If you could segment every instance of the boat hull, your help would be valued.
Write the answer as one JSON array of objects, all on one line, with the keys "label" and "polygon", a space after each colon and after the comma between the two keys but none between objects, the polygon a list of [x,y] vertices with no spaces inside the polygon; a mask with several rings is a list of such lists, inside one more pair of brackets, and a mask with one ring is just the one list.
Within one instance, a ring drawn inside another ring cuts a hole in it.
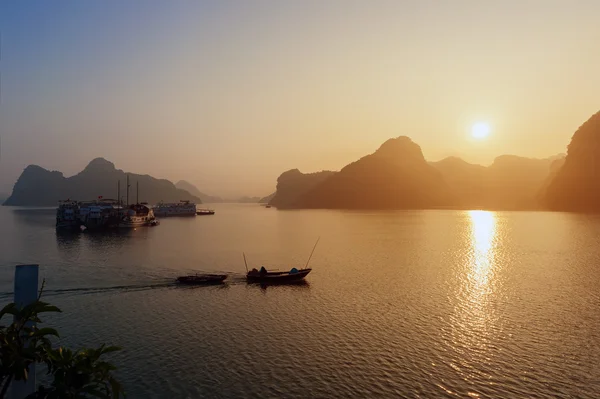
[{"label": "boat hull", "polygon": [[64,231],[79,231],[80,227],[83,223],[70,221],[68,222],[57,222],[56,227],[57,230]]},{"label": "boat hull", "polygon": [[178,213],[174,212],[160,211],[154,211],[154,214],[159,217],[191,217],[196,216],[196,211],[182,212]]},{"label": "boat hull", "polygon": [[272,284],[291,284],[296,283],[303,282],[305,277],[310,273],[312,269],[303,269],[294,273],[286,272],[269,272],[265,274],[255,273],[247,273],[247,280],[249,283]]},{"label": "boat hull", "polygon": [[214,215],[215,213],[215,211],[211,210],[200,210],[196,212],[197,217],[198,216],[209,215]]},{"label": "boat hull", "polygon": [[148,226],[152,226],[153,221],[151,219],[150,221],[138,222],[131,222],[123,221],[117,224],[115,228],[122,228],[126,229],[131,228],[135,228]]},{"label": "boat hull", "polygon": [[196,204],[185,200],[183,200],[177,203],[161,203],[153,207],[154,215],[161,217],[188,217],[196,215],[197,208]]}]

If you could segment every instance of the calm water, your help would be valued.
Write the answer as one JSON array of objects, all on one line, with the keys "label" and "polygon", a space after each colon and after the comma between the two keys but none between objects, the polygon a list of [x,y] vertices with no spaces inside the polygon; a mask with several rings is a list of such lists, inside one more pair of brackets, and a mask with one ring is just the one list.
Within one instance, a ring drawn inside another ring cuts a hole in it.
[{"label": "calm water", "polygon": [[[63,343],[74,346],[113,343],[126,348],[113,359],[131,398],[254,397],[340,398],[351,397],[598,398],[600,389],[600,217],[550,213],[510,213],[442,211],[395,212],[279,211],[251,205],[220,205],[215,216],[164,220],[159,227],[142,229],[125,234],[58,236],[53,229],[54,211],[0,208],[0,293],[11,292],[14,263],[39,263],[47,284],[47,300],[62,307],[64,313],[50,319],[63,332]],[[313,260],[307,286],[262,288],[248,285],[239,277],[244,270],[241,252],[245,251],[252,266],[287,267],[303,265],[318,235],[322,238]],[[236,272],[225,287],[175,288],[170,282],[179,274],[192,270]],[[8,302],[10,295],[0,294],[2,303]]]}]

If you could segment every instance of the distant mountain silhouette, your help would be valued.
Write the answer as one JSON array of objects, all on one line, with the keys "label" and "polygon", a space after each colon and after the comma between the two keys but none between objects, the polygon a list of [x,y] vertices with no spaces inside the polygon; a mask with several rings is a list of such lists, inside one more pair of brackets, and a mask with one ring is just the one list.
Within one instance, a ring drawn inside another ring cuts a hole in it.
[{"label": "distant mountain silhouette", "polygon": [[311,208],[372,209],[413,209],[455,206],[456,201],[440,172],[426,162],[420,147],[407,137],[403,136],[385,142],[376,152],[344,167],[340,172],[333,175],[299,198],[296,205],[300,207]]},{"label": "distant mountain silhouette", "polygon": [[536,201],[540,206],[542,208],[547,208],[546,200],[545,196],[547,192],[548,188],[561,169],[565,163],[566,157],[563,156],[562,158],[556,159],[551,163],[549,175],[547,176],[542,185],[536,196]]},{"label": "distant mountain silhouette", "polygon": [[[67,178],[59,171],[50,171],[35,165],[28,166],[23,172],[16,183],[11,196],[5,201],[4,205],[25,206],[55,206],[59,200],[71,199],[76,200],[93,200],[99,197],[117,199],[117,182],[120,181],[121,188],[120,193],[124,201],[126,196],[126,173],[115,168],[114,164],[102,158],[96,158],[90,162],[84,170],[77,175]],[[160,201],[171,202],[182,200],[189,200],[200,203],[201,199],[184,190],[176,188],[172,182],[164,179],[157,179],[148,175],[130,174],[129,203],[136,202],[136,183],[139,183],[140,202],[147,202],[153,204]]]},{"label": "distant mountain silhouette", "polygon": [[221,197],[208,195],[202,192],[194,185],[184,180],[181,180],[174,184],[177,188],[182,189],[199,198],[200,198],[203,203],[220,203],[225,201]]},{"label": "distant mountain silhouette", "polygon": [[574,134],[569,145],[564,165],[555,171],[555,175],[550,182],[542,195],[544,203],[549,209],[560,211],[595,212],[600,211],[600,112],[598,112],[581,125]]},{"label": "distant mountain silhouette", "polygon": [[459,202],[462,207],[472,207],[477,208],[484,207],[486,200],[486,189],[485,184],[487,168],[483,166],[469,163],[457,157],[449,157],[439,161],[429,163],[441,173],[444,179],[454,193]]},{"label": "distant mountain silhouette", "polygon": [[544,159],[539,159],[527,158],[509,155],[505,155],[497,158],[494,162],[488,169],[486,180],[486,188],[487,196],[485,205],[489,209],[532,209],[539,208],[540,205],[536,199],[537,194],[544,184],[550,173],[552,164],[561,155]]},{"label": "distant mountain silhouette", "polygon": [[268,203],[279,208],[289,208],[297,206],[298,199],[335,174],[337,172],[326,171],[304,174],[297,169],[292,169],[281,174],[277,181],[277,189],[272,198]]},{"label": "distant mountain silhouette", "polygon": [[539,209],[539,190],[548,183],[549,178],[561,168],[565,155],[561,154],[544,159],[537,159],[508,155],[498,156],[490,167],[472,164],[456,157],[451,157],[435,162],[426,163],[420,147],[406,136],[386,141],[375,153],[362,158],[337,172],[322,172],[314,174],[303,174],[296,169],[285,172],[278,179],[277,190],[270,204],[282,208],[334,208],[357,209],[419,209],[424,208],[485,209]]},{"label": "distant mountain silhouette", "polygon": [[550,173],[547,180],[548,180],[548,186],[552,181],[558,174],[564,165],[566,161],[566,156],[563,156],[563,157],[556,159],[551,163],[550,168]]},{"label": "distant mountain silhouette", "polygon": [[274,197],[276,193],[276,192],[273,193],[267,196],[260,199],[259,202],[260,203],[268,204]]},{"label": "distant mountain silhouette", "polygon": [[244,196],[229,202],[240,203],[257,203],[259,202],[261,198],[259,197],[252,197]]},{"label": "distant mountain silhouette", "polygon": [[460,207],[465,208],[488,209],[533,209],[539,207],[538,192],[550,176],[552,165],[560,165],[565,156],[562,154],[544,159],[537,159],[506,155],[497,157],[491,166],[487,167],[479,165],[470,164],[458,158],[451,157],[437,162],[429,163],[440,171],[455,194],[459,199]]}]

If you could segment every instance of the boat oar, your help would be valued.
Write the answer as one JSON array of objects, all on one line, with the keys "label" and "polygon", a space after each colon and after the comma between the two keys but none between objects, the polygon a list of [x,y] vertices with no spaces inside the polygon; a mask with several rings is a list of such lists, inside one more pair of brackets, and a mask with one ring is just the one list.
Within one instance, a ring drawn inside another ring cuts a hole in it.
[{"label": "boat oar", "polygon": [[307,269],[310,261],[316,248],[318,243],[319,243],[320,238],[319,236],[313,248],[306,264],[305,269]]},{"label": "boat oar", "polygon": [[244,251],[243,253],[243,255],[245,266],[248,274],[248,267]]}]

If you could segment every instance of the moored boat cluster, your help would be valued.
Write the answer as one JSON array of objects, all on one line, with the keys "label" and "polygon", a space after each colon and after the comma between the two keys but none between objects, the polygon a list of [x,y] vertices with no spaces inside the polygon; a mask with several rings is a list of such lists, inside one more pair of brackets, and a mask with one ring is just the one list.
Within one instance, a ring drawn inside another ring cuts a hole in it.
[{"label": "moored boat cluster", "polygon": [[96,230],[100,229],[133,228],[145,226],[155,226],[160,223],[157,217],[209,215],[215,214],[213,210],[207,209],[198,210],[196,204],[189,201],[181,201],[177,203],[160,203],[154,206],[143,202],[125,205],[119,201],[111,199],[104,199],[100,197],[93,201],[80,201],[68,200],[59,202],[56,215],[56,229],[61,230],[85,230],[89,229]]},{"label": "moored boat cluster", "polygon": [[60,230],[74,230],[124,228],[134,228],[144,226],[152,226],[158,224],[158,221],[154,214],[152,207],[145,203],[133,204],[126,206],[115,200],[107,199],[99,199],[94,201],[84,201],[82,202],[70,200],[60,202],[57,209],[56,220],[56,228]]}]

